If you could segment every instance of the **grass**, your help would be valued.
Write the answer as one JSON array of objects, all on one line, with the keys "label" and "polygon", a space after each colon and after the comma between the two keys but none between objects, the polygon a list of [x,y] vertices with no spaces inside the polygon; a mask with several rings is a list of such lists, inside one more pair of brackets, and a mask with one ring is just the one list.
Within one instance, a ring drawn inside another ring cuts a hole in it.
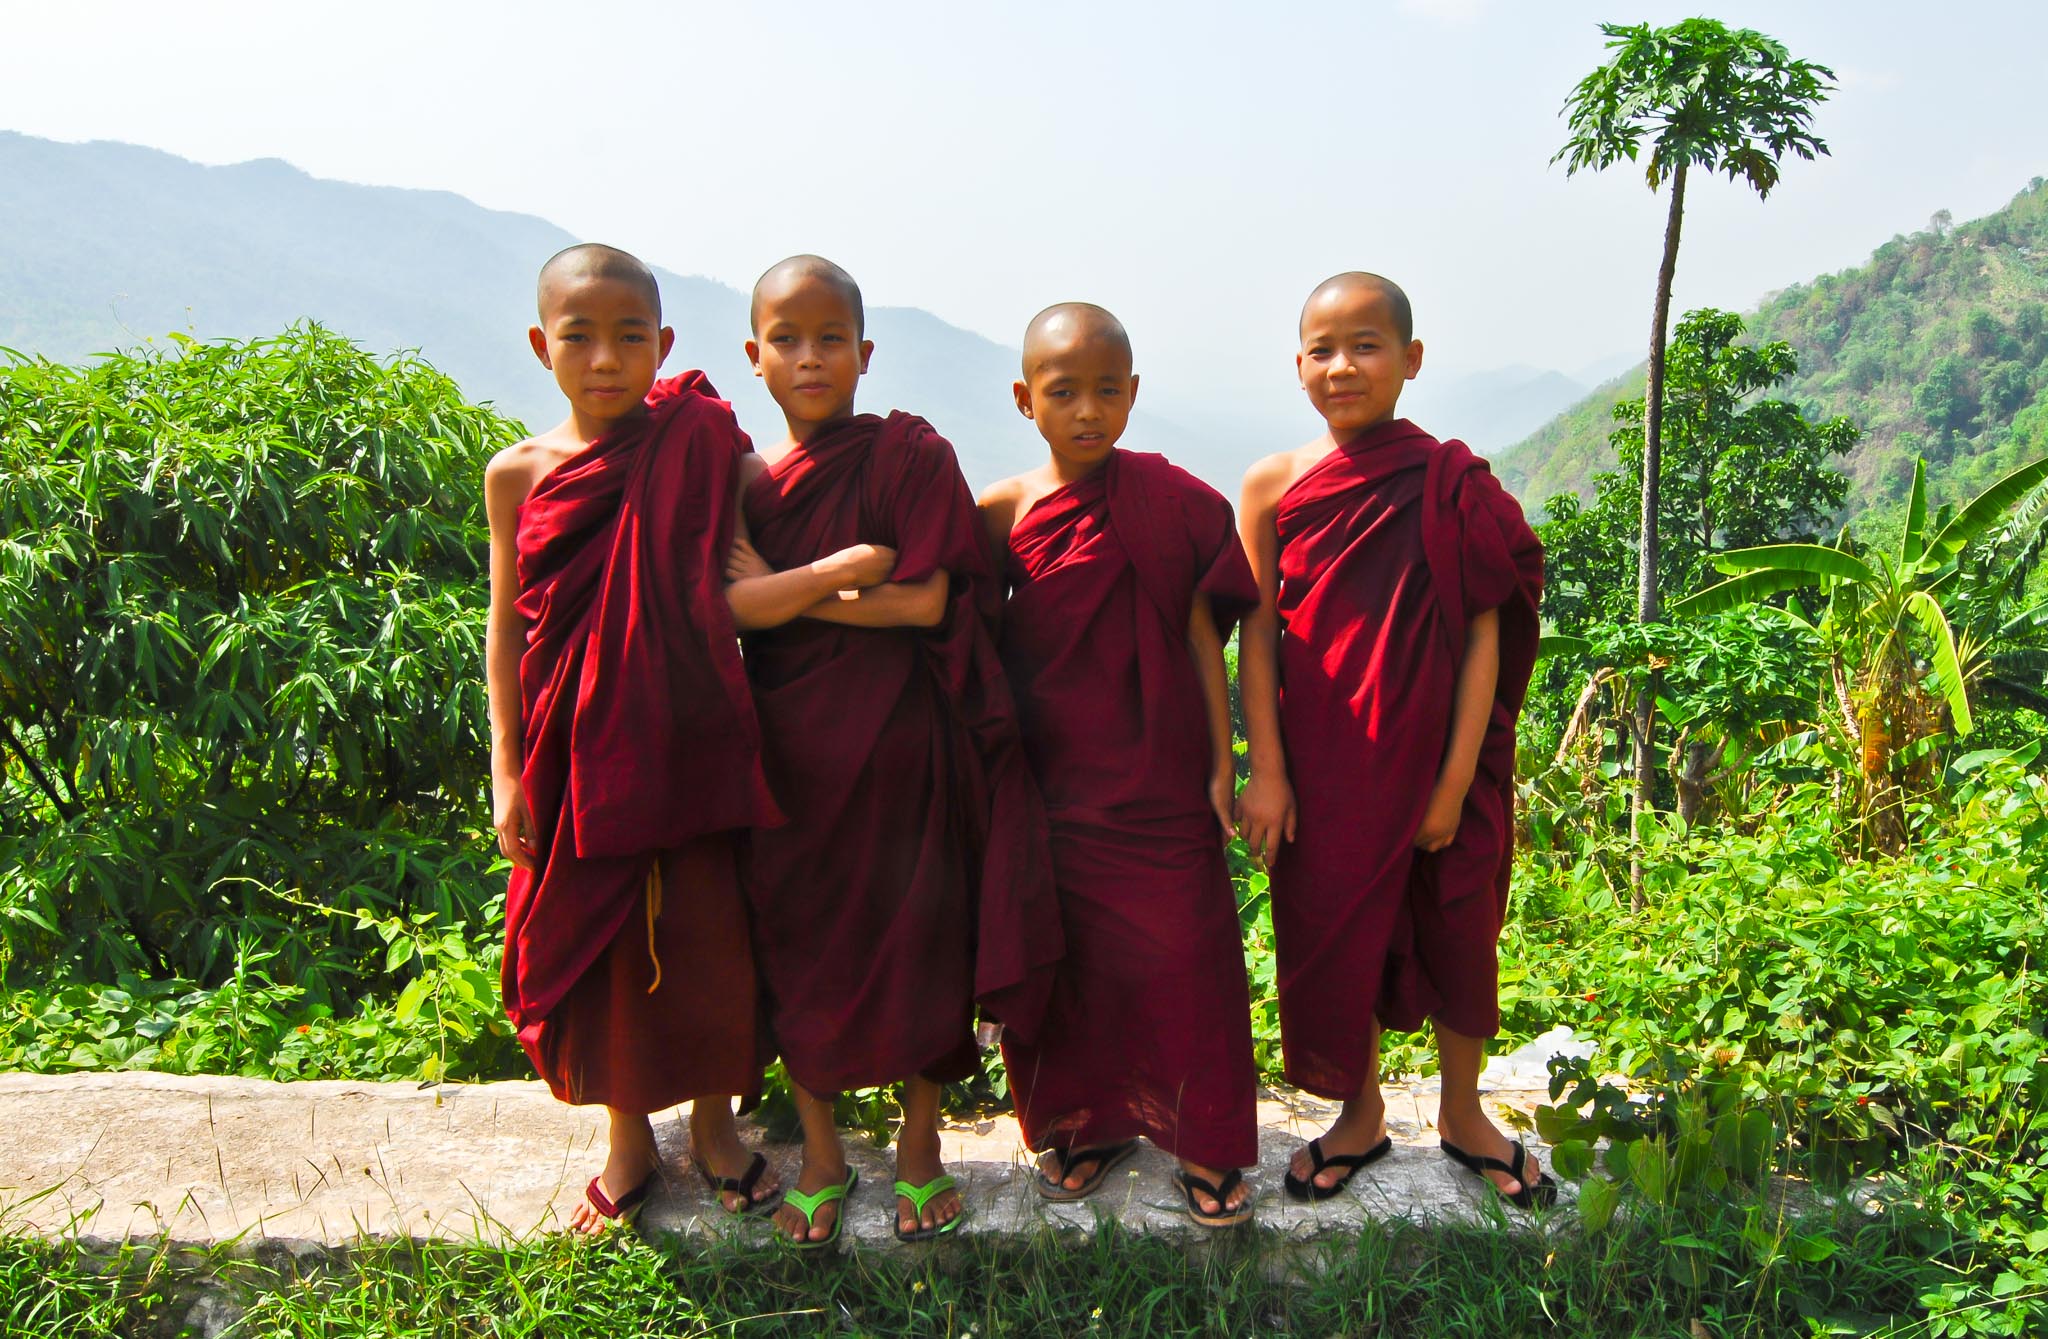
[{"label": "grass", "polygon": [[1534,1228],[1378,1226],[1358,1235],[1301,1243],[1260,1231],[1190,1249],[1182,1241],[1137,1236],[1108,1225],[1084,1240],[970,1238],[915,1255],[803,1257],[781,1249],[724,1242],[542,1239],[510,1246],[386,1243],[299,1260],[280,1250],[267,1260],[132,1245],[115,1256],[21,1238],[0,1240],[0,1319],[7,1335],[164,1337],[184,1334],[200,1300],[236,1339],[277,1336],[848,1335],[896,1336],[1469,1335],[1725,1336],[1918,1331],[1909,1321],[1923,1268],[1885,1220],[1843,1215],[1823,1227],[1840,1246],[1824,1260],[1674,1267],[1703,1253],[1686,1242],[1731,1242],[1745,1211],[1729,1205],[1710,1220],[1647,1215],[1594,1236],[1563,1213]]}]

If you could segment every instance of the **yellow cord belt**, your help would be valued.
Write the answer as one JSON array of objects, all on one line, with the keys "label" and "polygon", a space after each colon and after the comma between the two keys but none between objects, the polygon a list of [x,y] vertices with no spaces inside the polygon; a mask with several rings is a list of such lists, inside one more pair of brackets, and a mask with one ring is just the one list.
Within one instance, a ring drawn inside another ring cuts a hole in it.
[{"label": "yellow cord belt", "polygon": [[659,856],[650,865],[646,881],[646,919],[648,950],[654,973],[653,980],[646,993],[651,995],[657,991],[662,981],[662,968],[656,948],[656,924],[662,908],[663,888]]}]

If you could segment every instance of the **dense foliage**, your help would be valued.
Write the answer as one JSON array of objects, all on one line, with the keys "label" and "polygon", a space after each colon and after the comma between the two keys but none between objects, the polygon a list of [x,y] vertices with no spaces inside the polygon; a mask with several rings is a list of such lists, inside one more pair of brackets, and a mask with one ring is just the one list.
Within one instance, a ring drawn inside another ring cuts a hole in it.
[{"label": "dense foliage", "polygon": [[10,982],[123,982],[98,1018],[129,1016],[108,1032],[114,1062],[235,1067],[234,1044],[178,1055],[179,1028],[225,985],[239,992],[229,1012],[246,1021],[243,995],[269,987],[304,1009],[345,1013],[411,956],[411,935],[382,940],[374,922],[480,928],[487,915],[486,849],[476,838],[484,770],[482,461],[512,435],[506,422],[467,403],[452,382],[414,360],[381,363],[318,327],[299,327],[274,340],[174,346],[75,368],[21,360],[0,375],[0,745],[7,762],[0,798],[0,970]]}]

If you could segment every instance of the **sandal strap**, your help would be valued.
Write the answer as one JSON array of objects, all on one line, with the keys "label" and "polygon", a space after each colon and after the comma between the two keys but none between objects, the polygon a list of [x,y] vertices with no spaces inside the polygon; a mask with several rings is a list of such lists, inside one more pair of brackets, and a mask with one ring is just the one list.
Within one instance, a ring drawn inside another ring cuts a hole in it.
[{"label": "sandal strap", "polygon": [[894,1193],[910,1201],[916,1214],[921,1216],[929,1201],[945,1191],[954,1188],[957,1183],[953,1176],[944,1173],[919,1187],[902,1180],[894,1181]]},{"label": "sandal strap", "polygon": [[849,1175],[848,1181],[827,1186],[816,1192],[805,1192],[792,1188],[784,1192],[784,1200],[795,1207],[804,1215],[807,1225],[814,1224],[815,1213],[829,1203],[845,1199],[851,1189],[854,1177]]},{"label": "sandal strap", "polygon": [[653,1179],[652,1174],[615,1202],[603,1191],[599,1177],[593,1176],[586,1187],[586,1199],[604,1218],[616,1220],[638,1207],[647,1197]]},{"label": "sandal strap", "polygon": [[1328,1167],[1356,1170],[1364,1167],[1384,1155],[1384,1146],[1388,1144],[1388,1138],[1384,1137],[1380,1142],[1361,1153],[1325,1155],[1322,1149],[1319,1138],[1310,1142],[1309,1149],[1313,1165],[1311,1177]]},{"label": "sandal strap", "polygon": [[767,1168],[767,1162],[764,1155],[757,1151],[753,1156],[747,1169],[738,1180],[733,1189],[745,1199],[750,1206],[755,1202],[754,1190]]}]

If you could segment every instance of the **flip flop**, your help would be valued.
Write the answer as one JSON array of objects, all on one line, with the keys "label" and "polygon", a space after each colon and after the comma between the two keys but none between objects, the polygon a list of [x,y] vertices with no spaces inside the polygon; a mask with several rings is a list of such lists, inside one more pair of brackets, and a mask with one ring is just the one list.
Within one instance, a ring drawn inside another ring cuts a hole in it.
[{"label": "flip flop", "polygon": [[[1524,1176],[1527,1160],[1527,1149],[1518,1139],[1513,1142],[1513,1159],[1511,1164],[1489,1156],[1471,1154],[1445,1141],[1440,1143],[1441,1151],[1456,1163],[1482,1180],[1509,1202],[1520,1208],[1552,1207],[1556,1202],[1558,1194],[1557,1183],[1545,1173],[1538,1172],[1540,1179],[1532,1185]],[[1501,1190],[1485,1173],[1489,1171],[1503,1172],[1521,1183],[1521,1189],[1512,1196]]]},{"label": "flip flop", "polygon": [[[1233,1228],[1250,1223],[1253,1217],[1253,1202],[1250,1196],[1235,1210],[1227,1208],[1228,1196],[1244,1180],[1241,1169],[1232,1168],[1217,1185],[1182,1169],[1177,1169],[1171,1178],[1185,1198],[1185,1211],[1196,1224],[1209,1229]],[[1212,1215],[1202,1211],[1196,1198],[1198,1192],[1209,1197],[1223,1207],[1221,1212]]]},{"label": "flip flop", "polygon": [[[1082,1149],[1062,1148],[1052,1150],[1058,1165],[1057,1177],[1049,1177],[1041,1166],[1035,1176],[1035,1188],[1041,1197],[1052,1202],[1068,1202],[1077,1201],[1095,1192],[1114,1168],[1132,1155],[1138,1147],[1138,1141],[1134,1139],[1115,1144]],[[1068,1187],[1063,1183],[1077,1165],[1085,1165],[1093,1161],[1094,1169],[1077,1189]]]},{"label": "flip flop", "polygon": [[602,1217],[614,1223],[629,1226],[633,1224],[644,1205],[657,1173],[651,1172],[641,1182],[614,1202],[603,1192],[599,1176],[593,1176],[586,1187],[585,1196],[589,1206]]},{"label": "flip flop", "polygon": [[[1313,1165],[1309,1177],[1300,1179],[1290,1170],[1283,1176],[1283,1189],[1292,1198],[1305,1201],[1320,1201],[1335,1197],[1345,1190],[1357,1171],[1389,1155],[1394,1147],[1390,1136],[1386,1136],[1378,1143],[1361,1153],[1349,1155],[1324,1155],[1319,1136],[1306,1146]],[[1344,1168],[1344,1175],[1332,1185],[1324,1186],[1317,1183],[1313,1178],[1328,1167]]]},{"label": "flip flop", "polygon": [[[931,1199],[956,1185],[955,1177],[944,1173],[921,1186],[915,1186],[901,1179],[894,1182],[894,1193],[912,1203],[914,1217],[921,1218],[925,1208]],[[929,1241],[953,1231],[959,1227],[965,1215],[964,1203],[961,1212],[951,1219],[928,1228],[920,1226],[907,1231],[902,1228],[900,1217],[892,1214],[892,1226],[899,1241],[910,1243]]]},{"label": "flip flop", "polygon": [[[828,1186],[812,1194],[793,1188],[785,1189],[783,1203],[797,1209],[804,1217],[806,1234],[814,1224],[815,1214],[827,1204],[844,1200],[851,1194],[859,1180],[857,1171],[849,1167],[846,1180],[842,1183]],[[827,1237],[817,1240],[796,1240],[779,1233],[786,1245],[798,1250],[813,1250],[830,1246],[838,1240],[845,1221],[845,1209],[842,1204]]]},{"label": "flip flop", "polygon": [[[716,1176],[705,1162],[697,1159],[693,1152],[693,1160],[705,1182],[716,1198],[728,1194],[739,1194],[744,1202],[739,1209],[726,1209],[728,1213],[747,1214],[777,1203],[782,1197],[779,1191],[756,1197],[753,1192],[768,1166],[764,1155],[757,1151],[743,1174],[737,1178]],[[725,1207],[721,1197],[720,1208]]]}]

